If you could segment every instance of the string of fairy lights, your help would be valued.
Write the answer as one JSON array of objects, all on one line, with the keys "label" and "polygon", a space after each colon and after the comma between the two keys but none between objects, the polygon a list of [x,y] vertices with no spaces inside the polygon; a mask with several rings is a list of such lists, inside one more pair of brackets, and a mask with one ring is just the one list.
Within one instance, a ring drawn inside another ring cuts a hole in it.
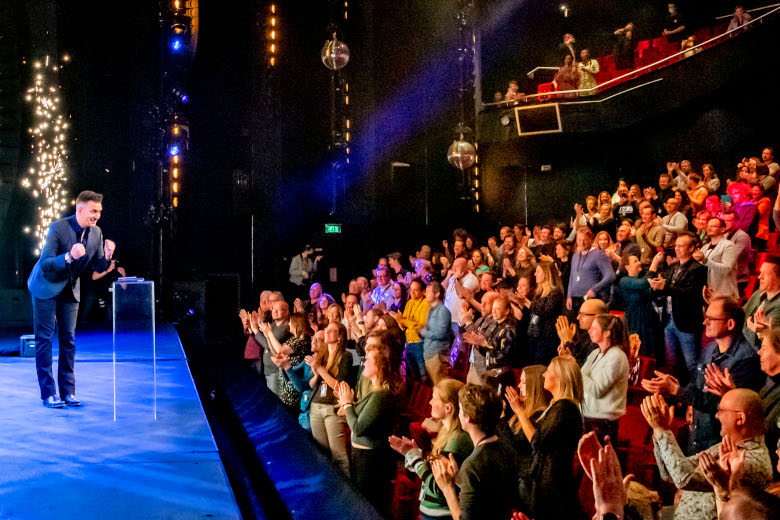
[{"label": "string of fairy lights", "polygon": [[[62,66],[48,56],[42,61],[33,62],[33,83],[26,93],[25,100],[31,105],[33,125],[29,129],[33,159],[27,175],[21,182],[23,187],[30,191],[37,205],[37,214],[38,220],[33,229],[30,225],[23,228],[23,232],[27,234],[33,233],[36,241],[35,255],[39,254],[43,247],[51,223],[59,218],[69,204],[66,186],[67,177],[65,161],[67,157],[66,138],[69,125],[60,108],[61,103],[57,72]],[[63,56],[63,62],[69,61],[69,57]]]}]

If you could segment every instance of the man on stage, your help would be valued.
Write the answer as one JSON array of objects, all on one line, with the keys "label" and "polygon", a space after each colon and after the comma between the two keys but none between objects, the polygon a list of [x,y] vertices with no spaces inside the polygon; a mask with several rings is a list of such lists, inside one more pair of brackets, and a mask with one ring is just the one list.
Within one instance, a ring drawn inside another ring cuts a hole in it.
[{"label": "man on stage", "polygon": [[[89,263],[95,271],[102,272],[106,270],[116,245],[108,239],[104,242],[101,229],[96,225],[102,213],[102,195],[92,191],[83,191],[77,197],[75,215],[55,221],[51,226],[39,259],[28,280],[28,287],[32,296],[37,373],[43,404],[50,408],[60,408],[64,406],[80,406],[81,402],[75,396],[74,364],[75,360],[75,331],[80,298],[80,275]],[[58,385],[63,401],[57,395],[52,369],[52,341],[56,325],[58,330],[59,348],[58,373]]]}]

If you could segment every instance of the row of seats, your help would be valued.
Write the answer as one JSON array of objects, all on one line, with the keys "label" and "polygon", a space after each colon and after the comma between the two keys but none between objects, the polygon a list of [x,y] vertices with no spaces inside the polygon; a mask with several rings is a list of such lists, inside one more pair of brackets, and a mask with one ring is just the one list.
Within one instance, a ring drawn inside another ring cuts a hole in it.
[{"label": "row of seats", "polygon": [[[639,72],[633,75],[627,75],[634,70],[645,67],[674,54],[680,52],[680,42],[670,42],[667,37],[662,37],[639,41],[634,52],[634,69],[617,69],[614,55],[607,55],[595,58],[599,64],[600,72],[595,75],[598,84],[602,84],[615,78],[626,76],[610,85],[613,86],[655,69],[651,68]],[[711,27],[698,29],[694,34],[696,45],[700,44],[726,32],[729,23],[724,23]],[[539,97],[539,101],[548,101],[557,97],[552,93],[556,90],[552,82],[539,84],[537,94],[548,94]],[[668,63],[659,65],[658,69],[678,60],[674,59]],[[706,48],[710,45],[705,45],[701,48]]]}]

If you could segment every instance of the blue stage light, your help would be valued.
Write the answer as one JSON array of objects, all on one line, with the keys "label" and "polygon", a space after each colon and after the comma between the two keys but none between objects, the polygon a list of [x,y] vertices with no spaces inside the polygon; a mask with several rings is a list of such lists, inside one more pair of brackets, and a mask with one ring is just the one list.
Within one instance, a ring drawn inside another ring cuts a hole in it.
[{"label": "blue stage light", "polygon": [[172,157],[173,156],[179,155],[180,149],[178,145],[174,145],[169,148],[169,153]]},{"label": "blue stage light", "polygon": [[181,102],[183,103],[187,103],[189,98],[187,94],[183,94],[180,98]]},{"label": "blue stage light", "polygon": [[180,51],[183,47],[183,42],[181,38],[174,38],[171,42],[171,49],[174,51]]}]

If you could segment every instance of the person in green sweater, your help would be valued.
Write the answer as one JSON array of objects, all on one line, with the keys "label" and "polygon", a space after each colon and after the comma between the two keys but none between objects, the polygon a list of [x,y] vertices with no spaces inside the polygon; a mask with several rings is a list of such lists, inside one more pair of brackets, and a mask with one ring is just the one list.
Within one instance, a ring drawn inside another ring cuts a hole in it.
[{"label": "person in green sweater", "polygon": [[345,414],[351,433],[351,476],[356,487],[377,510],[382,516],[389,517],[392,486],[391,482],[394,475],[395,463],[394,457],[387,443],[387,439],[392,433],[398,409],[396,378],[392,376],[391,351],[386,342],[367,344],[366,353],[362,376],[370,381],[369,391],[356,401],[354,392],[347,382],[343,381],[335,388],[335,394]]},{"label": "person in green sweater", "polygon": [[443,379],[434,387],[431,400],[431,418],[441,422],[441,428],[433,443],[431,453],[427,458],[423,458],[423,453],[414,440],[404,437],[390,436],[389,441],[392,449],[404,456],[406,469],[416,473],[422,481],[420,497],[420,520],[446,520],[452,518],[445,496],[435,481],[430,462],[443,457],[447,459],[451,453],[459,466],[473,452],[473,443],[470,436],[462,429],[459,417],[458,393],[465,383],[452,379]]}]

